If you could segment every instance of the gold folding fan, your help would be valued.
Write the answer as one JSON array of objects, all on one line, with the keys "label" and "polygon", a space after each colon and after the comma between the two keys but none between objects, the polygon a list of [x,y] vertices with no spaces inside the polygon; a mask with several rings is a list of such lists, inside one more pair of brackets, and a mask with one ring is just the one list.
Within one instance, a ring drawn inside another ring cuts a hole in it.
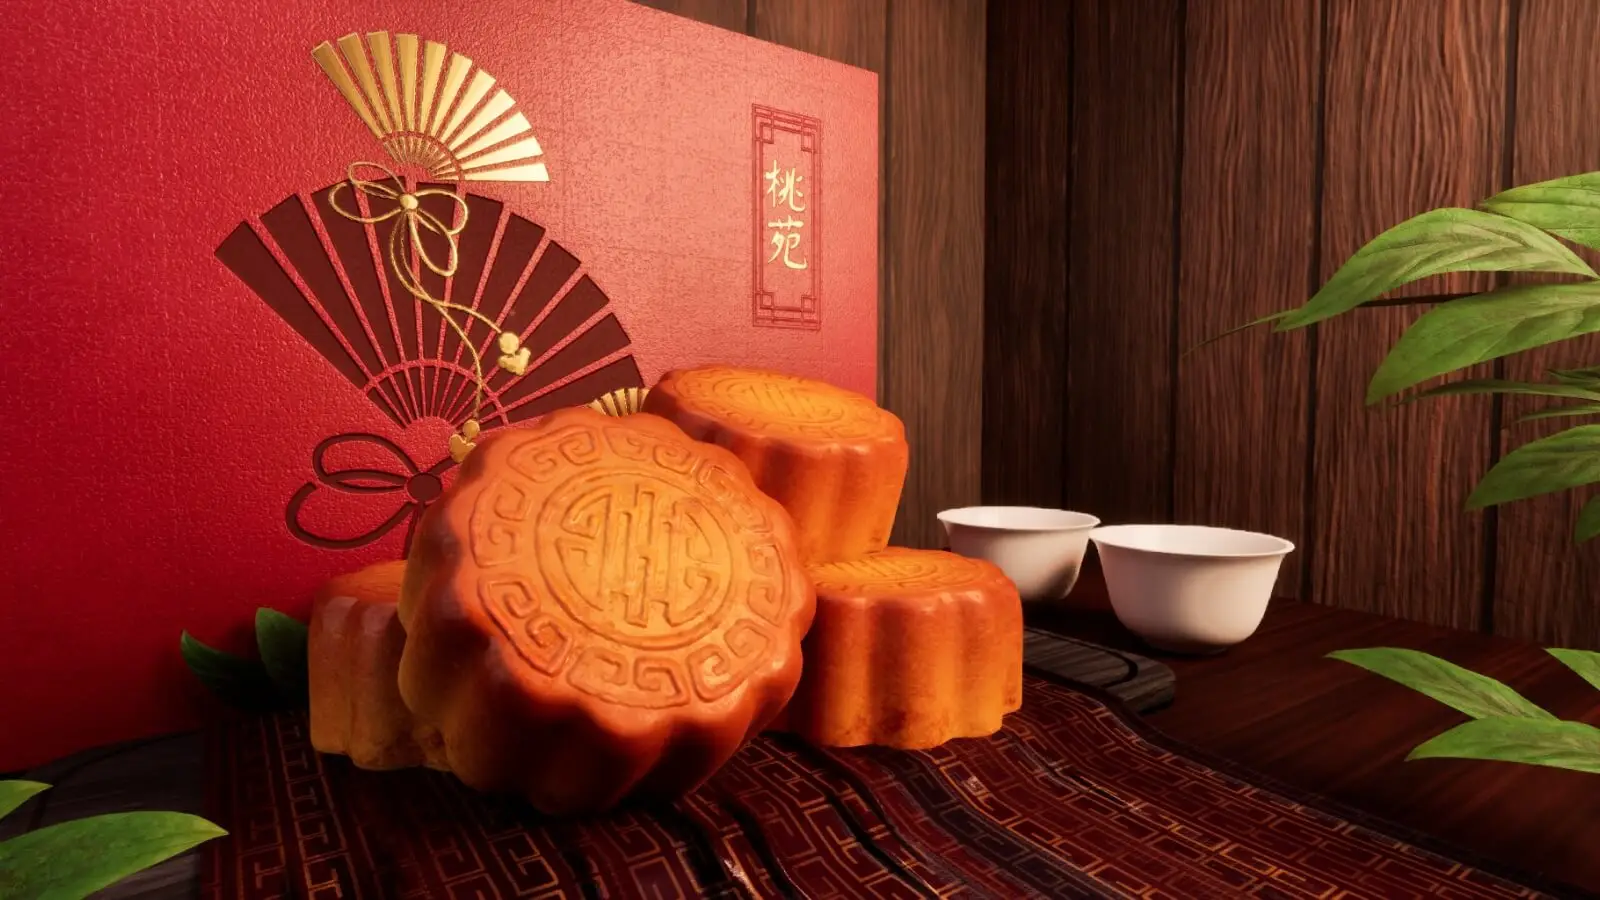
[{"label": "gold folding fan", "polygon": [[641,411],[649,389],[642,387],[625,387],[608,393],[589,403],[589,407],[608,416],[619,417],[631,415]]},{"label": "gold folding fan", "polygon": [[420,41],[417,35],[376,31],[361,37],[353,33],[337,39],[337,49],[327,41],[314,48],[312,55],[349,104],[397,163],[422,167],[439,180],[543,182],[549,180],[542,150],[529,122],[510,95],[469,58],[435,41]]}]

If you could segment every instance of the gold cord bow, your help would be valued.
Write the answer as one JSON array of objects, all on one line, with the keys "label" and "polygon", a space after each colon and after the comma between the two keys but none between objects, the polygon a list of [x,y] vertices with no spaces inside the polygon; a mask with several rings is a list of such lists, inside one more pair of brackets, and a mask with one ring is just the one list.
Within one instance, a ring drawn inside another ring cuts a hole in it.
[{"label": "gold cord bow", "polygon": [[[518,334],[499,331],[498,323],[474,309],[432,297],[413,271],[413,260],[441,278],[454,275],[459,259],[458,237],[466,227],[469,209],[464,199],[454,191],[441,189],[401,190],[389,185],[403,185],[401,179],[384,165],[358,161],[347,168],[347,180],[329,189],[328,203],[340,216],[370,226],[394,219],[387,244],[390,265],[399,284],[420,301],[434,308],[455,332],[472,358],[475,384],[474,413],[449,440],[450,454],[459,464],[474,447],[487,386],[481,356],[468,337],[464,326],[450,314],[456,312],[481,322],[497,333],[498,366],[516,376],[525,374],[530,352],[522,347]],[[393,207],[369,217],[344,208],[339,202],[340,191],[348,186],[353,194],[367,195],[369,207],[378,205],[375,201],[391,202]],[[454,206],[451,225],[421,205],[423,197],[446,197]],[[448,249],[448,261],[442,265],[429,254],[423,234],[427,232],[442,237]],[[383,173],[383,180],[368,180],[358,177],[358,170],[364,167]]]}]

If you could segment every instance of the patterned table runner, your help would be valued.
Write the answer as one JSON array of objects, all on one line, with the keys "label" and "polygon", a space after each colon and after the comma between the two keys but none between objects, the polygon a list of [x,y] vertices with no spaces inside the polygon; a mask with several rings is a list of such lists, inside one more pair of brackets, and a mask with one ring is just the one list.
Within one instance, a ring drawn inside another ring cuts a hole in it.
[{"label": "patterned table runner", "polygon": [[207,898],[701,897],[911,898],[1130,897],[1187,899],[1236,897],[1481,898],[1564,896],[1562,887],[1452,857],[1420,836],[1405,834],[1225,767],[1152,732],[1107,696],[1030,669],[1022,709],[992,738],[955,741],[933,751],[817,750],[789,737],[768,735],[753,742],[699,791],[676,803],[583,822],[549,822],[514,802],[475,795],[444,774],[422,771],[369,773],[311,750],[304,718],[295,715],[237,721],[213,731],[208,768],[212,813],[233,834],[209,846],[204,883]]}]

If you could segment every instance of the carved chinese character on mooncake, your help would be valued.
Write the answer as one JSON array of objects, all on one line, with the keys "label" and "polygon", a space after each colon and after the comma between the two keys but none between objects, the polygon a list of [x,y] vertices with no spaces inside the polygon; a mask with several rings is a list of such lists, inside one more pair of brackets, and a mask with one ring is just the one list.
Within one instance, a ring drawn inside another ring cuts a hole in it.
[{"label": "carved chinese character on mooncake", "polygon": [[787,513],[756,489],[743,465],[726,450],[694,441],[669,422],[648,414],[613,418],[579,407],[554,413],[533,427],[493,434],[479,441],[451,492],[426,515],[409,564],[399,613],[408,635],[398,681],[407,705],[443,732],[451,769],[473,788],[516,792],[547,813],[598,812],[633,792],[673,795],[702,781],[781,709],[800,678],[800,640],[814,615],[814,600]]},{"label": "carved chinese character on mooncake", "polygon": [[820,381],[765,371],[719,366],[668,372],[646,396],[643,410],[670,419],[692,437],[728,448],[745,463],[759,488],[785,506],[796,524],[806,562],[817,563],[851,559],[886,547],[909,465],[909,450],[902,421],[866,397]]}]

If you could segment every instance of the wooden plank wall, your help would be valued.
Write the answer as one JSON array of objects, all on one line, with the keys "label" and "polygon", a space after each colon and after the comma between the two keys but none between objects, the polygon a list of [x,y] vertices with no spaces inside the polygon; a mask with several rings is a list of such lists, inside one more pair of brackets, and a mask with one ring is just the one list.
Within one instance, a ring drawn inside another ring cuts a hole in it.
[{"label": "wooden plank wall", "polygon": [[1064,430],[1067,370],[1065,366],[1069,240],[1069,187],[1066,161],[1071,153],[1071,53],[1062,51],[1072,34],[1072,7],[1065,3],[991,3],[989,7],[986,143],[1006,155],[1006,165],[987,167],[983,401],[983,448],[1014,447],[1018,452],[996,456],[1009,464],[982,467],[984,502],[1059,507],[1063,501],[1063,479],[1067,464]]},{"label": "wooden plank wall", "polygon": [[[1600,609],[1588,599],[1600,581],[1600,546],[1573,547],[1570,525],[1582,498],[1529,501],[1484,514],[1463,512],[1466,494],[1500,453],[1561,423],[1512,424],[1529,404],[1462,397],[1373,410],[1363,404],[1366,382],[1404,328],[1442,295],[1490,287],[1495,276],[1453,276],[1416,284],[1375,306],[1286,337],[1257,331],[1187,353],[1193,345],[1236,324],[1302,302],[1360,245],[1382,230],[1430,207],[1472,204],[1511,184],[1600,169],[1600,120],[1588,112],[1600,99],[1600,3],[1587,0],[1016,0],[989,4],[987,278],[983,461],[985,501],[1077,507],[1111,521],[1188,521],[1270,531],[1298,544],[1280,579],[1280,592],[1324,603],[1570,646],[1600,648]],[[1600,340],[1589,340],[1474,371],[1529,378],[1551,364],[1600,364]]]},{"label": "wooden plank wall", "polygon": [[[1318,328],[1313,447],[1311,596],[1325,602],[1471,629],[1481,625],[1485,558],[1484,515],[1461,512],[1461,500],[1487,467],[1491,434],[1490,400],[1465,397],[1370,411],[1364,405],[1366,383],[1419,309],[1408,306],[1362,310]],[[1326,0],[1319,284],[1370,237],[1422,210],[1445,205],[1469,206],[1501,189],[1504,131],[1506,0]],[[1451,276],[1402,288],[1396,297],[1487,289],[1494,284],[1489,275]]]},{"label": "wooden plank wall", "polygon": [[[1600,57],[1594,50],[1600,35],[1600,4],[1587,0],[1522,0],[1516,20],[1516,73],[1510,114],[1515,120],[1511,150],[1512,183],[1522,184],[1600,168],[1600,118],[1592,113],[1600,107]],[[1572,495],[1540,498],[1504,507],[1498,517],[1494,602],[1490,612],[1495,630],[1558,646],[1581,646],[1600,650],[1600,605],[1593,601],[1600,586],[1600,544],[1573,545],[1570,528],[1578,509],[1593,491]],[[1592,365],[1600,361],[1600,338],[1590,336],[1505,361],[1506,376],[1531,380],[1550,367]],[[1502,418],[1501,453],[1553,430],[1550,422],[1515,424],[1538,405],[1507,397]],[[1591,266],[1600,266],[1600,254],[1579,250]]]},{"label": "wooden plank wall", "polygon": [[640,0],[647,5],[877,72],[880,77],[880,316],[879,401],[905,421],[912,450],[911,467],[892,541],[903,546],[938,547],[944,539],[936,511],[979,502],[984,341],[984,126],[986,37],[985,0]]}]

